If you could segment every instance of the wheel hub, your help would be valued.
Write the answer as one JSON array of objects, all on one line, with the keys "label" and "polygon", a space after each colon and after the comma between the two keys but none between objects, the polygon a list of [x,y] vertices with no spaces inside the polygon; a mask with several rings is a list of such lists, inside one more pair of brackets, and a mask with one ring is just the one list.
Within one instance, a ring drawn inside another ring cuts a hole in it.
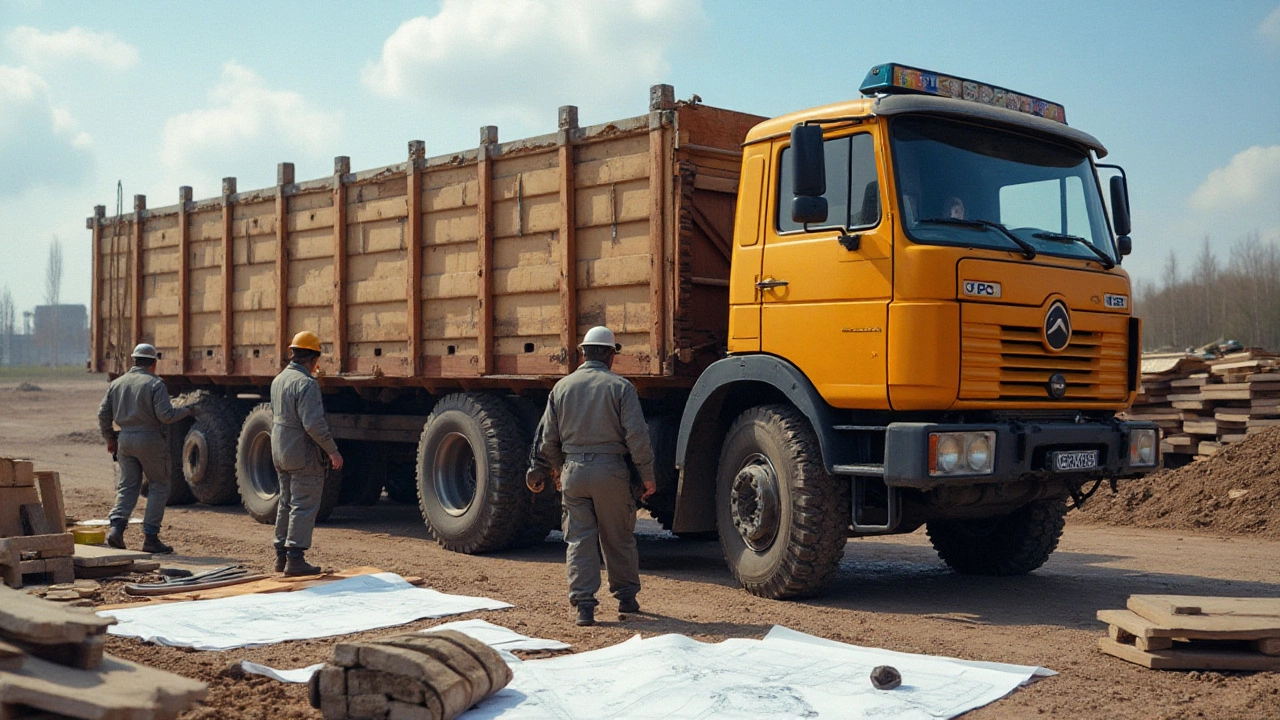
[{"label": "wheel hub", "polygon": [[270,436],[270,432],[260,432],[253,439],[250,446],[247,466],[250,482],[255,493],[264,499],[269,499],[279,495],[279,480],[272,456]]},{"label": "wheel hub", "polygon": [[435,457],[432,475],[436,494],[444,511],[453,516],[461,516],[469,509],[475,498],[477,482],[476,458],[469,441],[463,434],[454,432],[442,439]]},{"label": "wheel hub", "polygon": [[777,474],[769,460],[764,455],[754,454],[745,461],[732,483],[730,509],[733,523],[746,545],[751,549],[758,552],[768,549],[776,538],[779,528],[780,507]]}]

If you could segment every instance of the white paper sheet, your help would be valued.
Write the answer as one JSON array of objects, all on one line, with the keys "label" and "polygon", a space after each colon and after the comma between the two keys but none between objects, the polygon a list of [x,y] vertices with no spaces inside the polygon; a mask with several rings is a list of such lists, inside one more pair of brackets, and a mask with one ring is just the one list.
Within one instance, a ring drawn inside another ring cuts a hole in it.
[{"label": "white paper sheet", "polygon": [[313,674],[323,667],[325,663],[319,663],[302,668],[290,670],[280,670],[246,660],[241,660],[241,668],[247,673],[262,675],[282,682],[295,683],[307,683]]},{"label": "white paper sheet", "polygon": [[491,599],[443,594],[433,590],[414,587],[393,573],[381,573],[354,577],[288,593],[255,594],[200,601],[171,603],[99,612],[104,616],[114,616],[119,622],[107,630],[113,635],[134,637],[164,645],[193,647],[202,650],[222,650],[271,644],[291,640],[318,638],[395,626],[425,618],[435,618],[467,612],[508,608],[512,605]]},{"label": "white paper sheet", "polygon": [[[465,720],[543,718],[628,718],[685,718],[708,719],[803,718],[930,719],[954,717],[1006,696],[1036,672],[1036,668],[991,663],[984,665],[836,643],[779,628],[780,632],[763,640],[732,639],[708,645],[677,634],[645,639],[638,637],[608,648],[559,658],[512,663],[514,678],[509,686],[461,717]],[[903,685],[892,691],[875,691],[868,678],[873,667],[884,664],[894,665],[903,675]]]},{"label": "white paper sheet", "polygon": [[542,650],[557,650],[568,649],[571,645],[561,641],[528,637],[508,628],[480,619],[453,621],[419,631],[423,634],[444,630],[458,630],[500,651],[525,650],[529,651]]}]

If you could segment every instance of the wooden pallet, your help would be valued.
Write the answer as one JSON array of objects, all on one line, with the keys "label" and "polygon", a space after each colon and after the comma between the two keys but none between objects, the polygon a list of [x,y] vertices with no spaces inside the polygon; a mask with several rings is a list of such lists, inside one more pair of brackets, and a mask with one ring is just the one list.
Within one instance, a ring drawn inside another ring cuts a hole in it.
[{"label": "wooden pallet", "polygon": [[1098,639],[1099,648],[1104,652],[1152,669],[1280,671],[1280,598],[1235,598],[1161,595],[1134,595],[1129,598],[1127,610],[1102,610],[1097,613],[1098,619],[1109,624],[1108,636]]},{"label": "wooden pallet", "polygon": [[72,582],[75,578],[72,556],[75,547],[74,538],[69,532],[51,534],[0,538],[0,574],[8,587],[21,588],[26,575],[40,573],[51,574],[53,583]]}]

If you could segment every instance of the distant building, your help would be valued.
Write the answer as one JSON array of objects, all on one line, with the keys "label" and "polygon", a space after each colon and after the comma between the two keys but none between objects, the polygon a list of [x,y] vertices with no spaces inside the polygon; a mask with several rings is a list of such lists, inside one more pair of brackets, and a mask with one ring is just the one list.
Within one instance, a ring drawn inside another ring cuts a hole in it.
[{"label": "distant building", "polygon": [[88,361],[89,351],[89,336],[87,310],[85,305],[37,305],[34,314],[34,326],[26,365],[59,366],[75,366],[84,367]]}]

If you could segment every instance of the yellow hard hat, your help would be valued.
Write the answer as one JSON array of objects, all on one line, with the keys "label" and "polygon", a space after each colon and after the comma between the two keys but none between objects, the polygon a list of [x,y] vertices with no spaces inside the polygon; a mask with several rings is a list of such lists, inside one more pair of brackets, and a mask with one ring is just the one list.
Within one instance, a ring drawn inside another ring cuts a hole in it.
[{"label": "yellow hard hat", "polygon": [[319,353],[321,350],[320,340],[316,334],[310,331],[301,331],[295,335],[289,348],[309,350]]}]

